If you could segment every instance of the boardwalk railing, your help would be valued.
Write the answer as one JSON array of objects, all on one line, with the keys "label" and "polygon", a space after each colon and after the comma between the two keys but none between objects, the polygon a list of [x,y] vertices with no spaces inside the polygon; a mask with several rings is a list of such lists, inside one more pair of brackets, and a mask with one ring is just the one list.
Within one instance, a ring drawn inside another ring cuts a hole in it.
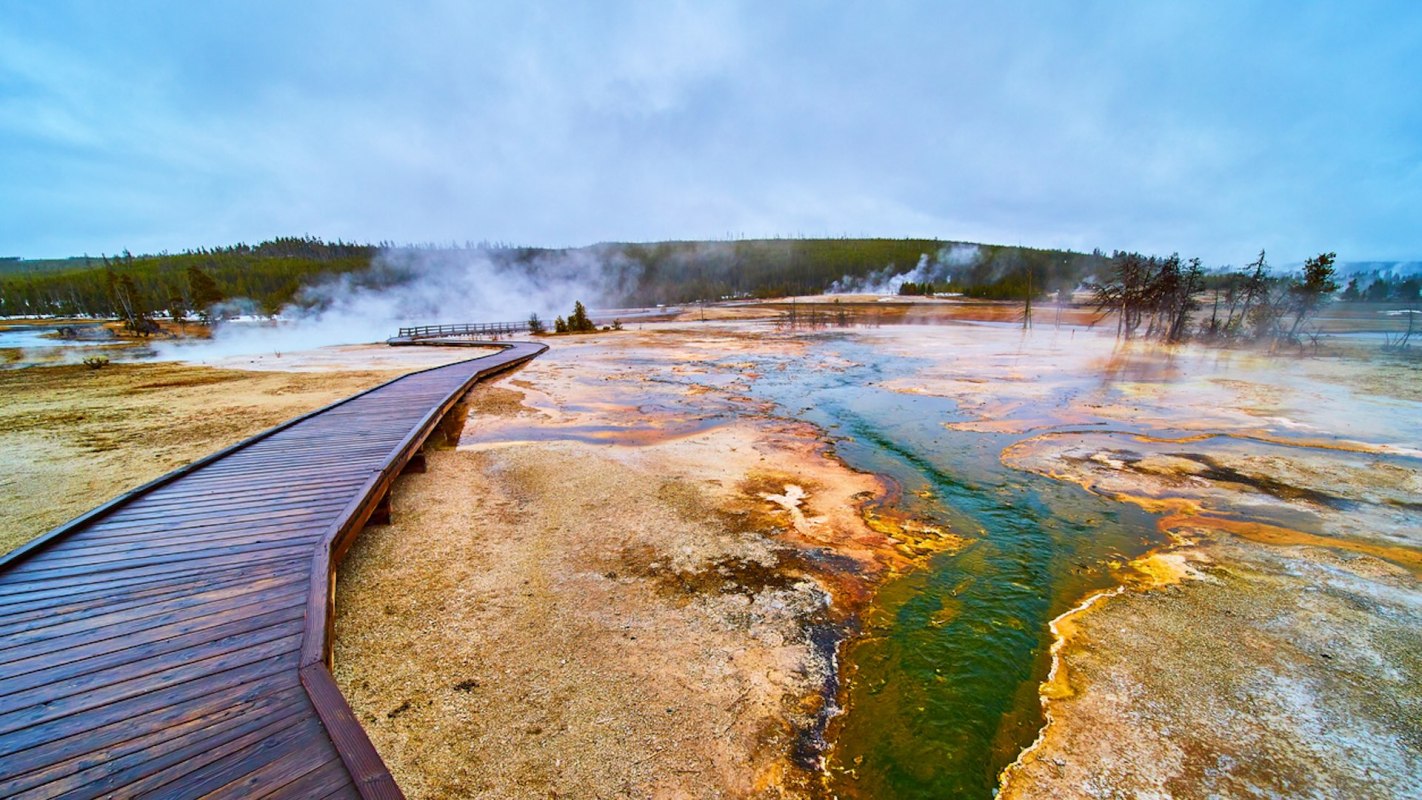
[{"label": "boardwalk railing", "polygon": [[521,322],[502,322],[457,324],[405,327],[399,329],[398,338],[411,339],[425,339],[449,337],[507,335],[532,332],[527,321]]}]

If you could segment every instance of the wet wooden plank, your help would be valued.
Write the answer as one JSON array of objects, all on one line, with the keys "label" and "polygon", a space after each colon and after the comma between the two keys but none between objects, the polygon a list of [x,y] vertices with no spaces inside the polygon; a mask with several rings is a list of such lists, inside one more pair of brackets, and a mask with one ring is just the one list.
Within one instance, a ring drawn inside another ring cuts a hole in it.
[{"label": "wet wooden plank", "polygon": [[167,747],[134,750],[125,755],[71,774],[36,789],[33,797],[56,797],[55,790],[62,790],[55,800],[104,797],[121,788],[127,792],[137,791],[143,783],[171,786],[190,773],[229,755],[247,750],[309,718],[309,704],[295,694],[287,693],[288,701],[275,707],[258,709],[250,708],[226,726],[208,725],[185,736],[166,735],[160,742]]},{"label": "wet wooden plank", "polygon": [[[95,586],[90,592],[29,603],[0,606],[0,631],[9,630],[12,625],[76,614],[119,611],[164,599],[172,599],[193,591],[198,581],[161,581],[151,584],[144,584],[119,590]],[[217,588],[248,582],[257,577],[268,577],[271,568],[264,568],[260,572],[249,570],[220,573],[199,578],[202,586]]]},{"label": "wet wooden plank", "polygon": [[198,665],[218,669],[227,662],[222,659],[230,654],[245,651],[253,651],[301,632],[302,618],[296,618],[271,620],[261,625],[250,625],[221,637],[199,637],[182,648],[159,649],[149,657],[110,665],[96,665],[90,670],[82,661],[80,669],[69,669],[65,677],[52,679],[48,692],[20,691],[0,696],[0,727],[10,714],[39,706],[51,710],[75,707],[79,703],[106,704],[106,698],[131,690],[116,688],[136,684],[146,690],[156,684],[160,673],[170,673],[173,681],[181,675],[206,675],[204,671],[179,673],[178,666]]},{"label": "wet wooden plank", "polygon": [[106,530],[125,530],[133,528],[150,528],[156,523],[162,526],[159,530],[171,530],[188,525],[201,526],[204,522],[230,520],[253,521],[273,520],[291,516],[300,516],[302,512],[316,510],[324,511],[339,505],[345,494],[340,497],[326,497],[314,500],[297,500],[280,502],[268,505],[247,503],[234,507],[221,506],[208,508],[205,504],[194,504],[185,510],[140,507],[114,517],[113,521],[105,526]]},{"label": "wet wooden plank", "polygon": [[[210,536],[236,532],[248,531],[255,536],[269,533],[298,532],[305,528],[320,529],[330,523],[330,519],[320,509],[312,509],[310,514],[303,516],[295,514],[264,520],[259,517],[254,521],[242,519],[240,515],[232,515],[222,520],[185,525],[180,528],[157,526],[91,531],[75,539],[82,539],[84,543],[120,545],[133,541],[140,541],[156,536],[172,536],[187,535],[197,540]],[[70,552],[61,547],[58,552]]]},{"label": "wet wooden plank", "polygon": [[176,500],[200,500],[204,502],[237,497],[244,497],[254,500],[269,496],[279,496],[290,493],[326,489],[338,490],[345,486],[357,487],[370,470],[367,466],[337,470],[323,468],[308,476],[274,473],[270,479],[243,479],[239,481],[225,477],[215,477],[208,483],[186,480],[151,495],[154,501],[169,502]]},{"label": "wet wooden plank", "polygon": [[361,796],[353,785],[349,785],[338,789],[328,794],[321,797],[320,800],[362,800]]},{"label": "wet wooden plank", "polygon": [[106,593],[118,595],[122,592],[156,584],[182,585],[197,579],[214,579],[236,576],[260,577],[270,574],[274,567],[260,562],[246,562],[224,566],[216,566],[209,564],[190,564],[187,570],[179,570],[164,574],[135,576],[124,578],[109,577],[101,583],[90,581],[69,582],[65,581],[39,581],[28,584],[20,591],[0,597],[0,614],[11,608],[23,608],[48,603],[56,603]]},{"label": "wet wooden plank", "polygon": [[299,632],[194,662],[174,664],[138,679],[114,683],[80,695],[63,696],[56,699],[34,698],[40,702],[14,711],[0,714],[0,737],[35,726],[54,723],[74,729],[86,728],[88,721],[81,712],[114,707],[127,700],[162,694],[162,690],[186,684],[195,684],[200,688],[213,689],[222,686],[222,673],[257,664],[268,663],[289,653],[301,643]]},{"label": "wet wooden plank", "polygon": [[[243,535],[240,531],[228,530],[214,539],[203,538],[184,540],[180,538],[163,542],[152,543],[145,540],[137,540],[109,551],[90,553],[76,552],[70,557],[46,566],[55,574],[66,574],[66,570],[89,568],[106,571],[116,564],[130,568],[168,563],[176,560],[205,561],[208,557],[231,553],[243,553],[307,542],[315,525],[301,531],[276,531],[262,535]],[[42,573],[37,571],[26,574],[37,575]]]},{"label": "wet wooden plank", "polygon": [[186,481],[175,485],[169,490],[154,493],[131,505],[138,508],[166,507],[199,501],[206,505],[221,503],[245,502],[249,504],[287,497],[306,496],[321,492],[335,492],[357,487],[368,470],[349,471],[343,475],[332,475],[330,470],[322,470],[308,477],[289,475],[269,480],[232,479],[215,484],[211,487],[198,486],[190,488]]},{"label": "wet wooden plank", "polygon": [[288,551],[256,557],[250,554],[239,554],[233,557],[211,558],[204,561],[176,562],[160,565],[148,565],[140,571],[119,572],[115,571],[102,573],[86,572],[63,576],[40,576],[25,585],[28,591],[39,591],[38,587],[48,583],[50,591],[57,592],[85,589],[100,581],[111,582],[115,585],[163,581],[179,581],[219,574],[225,571],[246,568],[284,569],[295,562]]},{"label": "wet wooden plank", "polygon": [[353,792],[355,788],[343,762],[337,759],[326,763],[302,777],[292,782],[281,786],[265,787],[258,787],[258,791],[251,796],[255,798],[279,796],[280,797],[317,798],[326,797],[342,789]]},{"label": "wet wooden plank", "polygon": [[324,665],[316,664],[301,668],[301,679],[316,710],[333,740],[353,782],[362,796],[368,800],[401,800],[403,796]]},{"label": "wet wooden plank", "polygon": [[204,793],[200,795],[208,800],[243,800],[276,791],[324,766],[332,765],[344,771],[344,765],[334,751],[334,747],[329,740],[319,741],[316,737],[323,737],[325,731],[317,720],[310,730],[286,752],[254,769],[244,765],[243,774],[216,789],[208,789],[201,783],[194,790]]},{"label": "wet wooden plank", "polygon": [[108,560],[114,557],[158,555],[170,552],[195,552],[201,548],[287,539],[300,539],[323,528],[319,524],[301,528],[274,526],[265,530],[256,530],[233,528],[217,528],[205,535],[194,535],[192,531],[181,530],[149,536],[132,537],[125,539],[93,538],[94,544],[80,549],[55,551],[60,554],[46,560],[59,565],[76,565]]},{"label": "wet wooden plank", "polygon": [[[131,723],[137,719],[163,719],[163,714],[149,715],[194,700],[199,700],[229,687],[253,683],[263,688],[290,685],[298,658],[295,654],[284,654],[258,661],[221,673],[214,673],[211,680],[185,682],[162,692],[149,692],[93,709],[83,715],[58,718],[0,734],[0,768],[7,773],[24,762],[27,751],[53,741],[75,737],[84,742],[93,742],[98,731],[110,731],[117,741],[126,741],[145,732]],[[257,683],[258,678],[274,677],[274,681]]]},{"label": "wet wooden plank", "polygon": [[320,534],[308,532],[298,535],[283,532],[260,536],[237,534],[212,541],[203,539],[192,541],[144,546],[140,542],[115,551],[76,556],[50,565],[51,574],[69,574],[111,571],[118,568],[129,569],[181,562],[205,561],[210,557],[236,553],[251,553],[278,548],[309,544],[312,537]]},{"label": "wet wooden plank", "polygon": [[[199,513],[182,519],[183,527],[199,528],[244,523],[258,524],[287,519],[295,520],[314,514],[326,513],[333,503],[314,503],[307,506],[264,513],[259,507],[238,513],[204,515]],[[124,520],[94,532],[92,536],[102,536],[111,533],[121,534],[125,533],[164,532],[172,531],[179,526],[173,518],[166,519],[160,515],[154,518],[139,520]],[[34,560],[26,560],[13,569],[23,568]]]},{"label": "wet wooden plank", "polygon": [[44,653],[7,664],[8,677],[0,687],[0,699],[54,683],[66,681],[100,670],[142,662],[177,653],[197,644],[239,636],[270,625],[303,621],[304,609],[299,603],[273,609],[270,603],[264,602],[228,608],[217,614],[99,641],[83,641],[70,648]]},{"label": "wet wooden plank", "polygon": [[[280,450],[264,450],[252,454],[252,458],[207,466],[202,471],[203,477],[252,475],[252,473],[268,473],[296,467],[325,466],[336,466],[369,456],[379,456],[401,440],[393,436],[359,446],[343,445],[322,439]],[[346,436],[368,436],[368,433],[350,431]]]},{"label": "wet wooden plank", "polygon": [[[102,613],[139,612],[150,604],[178,600],[199,589],[214,590],[248,585],[254,580],[250,577],[218,577],[202,577],[190,585],[177,586],[166,582],[146,587],[147,591],[123,594],[111,600],[102,596],[90,597],[84,603],[69,604],[53,610],[41,609],[29,613],[0,616],[0,639],[11,633],[28,632],[78,617],[92,617]],[[7,686],[10,678],[21,672],[19,659],[6,661],[6,672],[0,679],[0,693]],[[238,600],[225,606],[234,609],[250,603],[265,603],[270,594],[263,593],[245,603]],[[304,576],[294,565],[280,573],[261,576],[274,578],[286,575],[298,579]],[[50,651],[53,645],[47,644],[38,650]],[[91,642],[101,641],[98,636],[89,637]]]},{"label": "wet wooden plank", "polygon": [[277,575],[247,582],[207,589],[146,605],[137,611],[125,610],[96,615],[79,615],[57,618],[21,631],[12,632],[0,641],[0,664],[16,660],[20,655],[53,650],[62,646],[64,637],[76,635],[87,642],[125,635],[170,623],[193,619],[251,602],[261,602],[270,605],[299,590],[308,583],[307,576],[293,569]]},{"label": "wet wooden plank", "polygon": [[195,563],[212,564],[224,564],[241,563],[246,560],[282,560],[298,556],[303,552],[309,552],[310,548],[306,542],[276,543],[229,548],[220,555],[205,556],[200,559],[186,558],[179,556],[148,559],[133,559],[127,562],[120,561],[98,566],[92,565],[45,567],[26,573],[24,577],[35,579],[62,579],[69,578],[102,580],[104,575],[160,574],[172,569],[188,569]]},{"label": "wet wooden plank", "polygon": [[304,714],[313,713],[305,689],[287,675],[270,675],[179,702],[119,722],[82,731],[71,736],[49,739],[41,744],[6,757],[5,766],[13,776],[0,782],[0,796],[7,796],[85,772],[89,776],[72,782],[73,787],[90,784],[107,774],[106,765],[140,764],[185,747],[188,741],[201,742],[210,734],[219,737],[236,728],[236,732],[220,742],[242,735],[249,721],[272,720],[289,706]]},{"label": "wet wooden plank", "polygon": [[[123,788],[129,797],[201,797],[254,774],[270,764],[294,753],[310,759],[308,748],[315,749],[324,744],[327,751],[319,761],[324,762],[336,757],[318,719],[302,715],[295,724],[191,770],[184,771],[168,770],[134,782]],[[180,789],[172,784],[181,778]]]}]

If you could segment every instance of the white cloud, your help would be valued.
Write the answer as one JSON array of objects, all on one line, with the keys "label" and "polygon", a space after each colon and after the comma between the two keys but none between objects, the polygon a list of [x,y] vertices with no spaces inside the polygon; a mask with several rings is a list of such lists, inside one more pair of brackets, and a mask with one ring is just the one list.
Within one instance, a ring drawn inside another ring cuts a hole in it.
[{"label": "white cloud", "polygon": [[1418,255],[1422,110],[1409,82],[1422,36],[1422,13],[1405,6],[1365,14],[1345,5],[1290,9],[1105,4],[1062,7],[927,3],[869,7],[717,4],[528,4],[491,8],[444,1],[425,5],[236,3],[198,6],[14,10],[0,46],[0,97],[0,249],[27,255],[172,248],[301,233],[360,240],[453,241],[488,239],[536,244],[735,235],[926,235],[1032,245],[1177,250],[1216,262],[1244,260],[1263,245],[1287,260],[1330,248],[1349,258],[1398,258]]}]

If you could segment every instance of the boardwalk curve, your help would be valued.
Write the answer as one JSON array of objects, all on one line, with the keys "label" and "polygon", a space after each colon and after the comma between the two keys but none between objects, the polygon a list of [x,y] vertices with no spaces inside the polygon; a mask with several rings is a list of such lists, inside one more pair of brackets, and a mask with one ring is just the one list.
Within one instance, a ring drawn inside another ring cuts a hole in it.
[{"label": "boardwalk curve", "polygon": [[391,485],[452,406],[480,379],[522,364],[547,349],[542,344],[515,343],[492,355],[412,373],[274,428],[137,488],[0,558],[0,798],[209,797],[397,798],[403,796],[331,678],[329,659],[335,569],[364,523],[382,512]]}]

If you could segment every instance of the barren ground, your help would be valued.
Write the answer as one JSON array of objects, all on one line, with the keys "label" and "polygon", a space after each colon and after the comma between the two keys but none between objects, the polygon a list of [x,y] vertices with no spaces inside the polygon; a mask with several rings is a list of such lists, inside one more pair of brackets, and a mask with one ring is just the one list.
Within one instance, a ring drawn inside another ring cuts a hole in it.
[{"label": "barren ground", "polygon": [[824,456],[813,429],[769,419],[736,398],[734,382],[720,388],[665,379],[670,372],[706,373],[700,359],[742,347],[793,346],[719,335],[661,331],[553,340],[553,349],[512,378],[474,390],[462,447],[434,453],[429,472],[402,480],[395,495],[396,524],[366,531],[349,555],[338,582],[336,677],[402,787],[413,797],[620,796],[707,797],[772,795],[814,779],[801,766],[835,671],[831,658],[836,626],[862,600],[874,576],[903,562],[889,538],[864,524],[858,507],[881,487]]}]

